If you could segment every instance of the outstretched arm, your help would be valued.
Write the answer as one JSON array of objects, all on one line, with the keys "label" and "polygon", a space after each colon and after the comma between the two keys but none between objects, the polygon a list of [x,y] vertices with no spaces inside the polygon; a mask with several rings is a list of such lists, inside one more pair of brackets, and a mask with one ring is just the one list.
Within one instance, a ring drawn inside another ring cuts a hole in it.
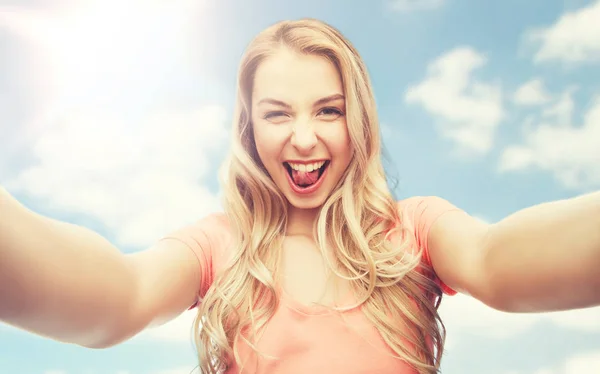
[{"label": "outstretched arm", "polygon": [[178,315],[195,301],[199,282],[199,267],[196,257],[183,243],[173,240],[164,240],[147,250],[130,255],[123,254],[108,241],[89,229],[43,217],[25,208],[0,187],[0,320],[19,328],[60,341],[98,348],[110,346],[131,337],[148,325]]},{"label": "outstretched arm", "polygon": [[509,216],[496,224],[487,225],[476,220],[463,212],[449,212],[438,219],[430,231],[429,250],[434,269],[443,282],[455,289],[471,295],[497,309],[515,312],[537,312],[572,309],[600,305],[600,191],[570,199],[546,203],[524,209]]}]

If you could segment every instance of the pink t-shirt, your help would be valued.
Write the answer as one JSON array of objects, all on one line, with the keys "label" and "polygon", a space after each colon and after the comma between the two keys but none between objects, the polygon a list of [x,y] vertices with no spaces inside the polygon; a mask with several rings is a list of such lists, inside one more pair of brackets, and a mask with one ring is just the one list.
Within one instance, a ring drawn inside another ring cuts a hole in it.
[{"label": "pink t-shirt", "polygon": [[[232,366],[225,372],[229,374],[248,373],[256,374],[333,373],[358,374],[367,373],[390,374],[416,374],[415,370],[406,363],[394,357],[394,353],[385,342],[376,329],[358,308],[341,313],[333,313],[323,307],[303,305],[283,292],[278,310],[267,324],[258,344],[259,351],[269,356],[257,357],[250,348],[243,343],[238,344],[242,362]],[[227,218],[222,214],[213,214],[166,237],[181,241],[190,247],[197,256],[202,276],[199,296],[203,296],[211,285],[217,273],[224,267],[227,257],[226,249],[231,240]],[[414,230],[415,243],[423,249],[424,253],[423,261],[429,262],[427,251],[429,228],[444,213],[458,209],[445,200],[438,197],[414,197],[398,202],[404,220],[409,220]],[[445,293],[451,295],[457,293],[436,278]]]}]

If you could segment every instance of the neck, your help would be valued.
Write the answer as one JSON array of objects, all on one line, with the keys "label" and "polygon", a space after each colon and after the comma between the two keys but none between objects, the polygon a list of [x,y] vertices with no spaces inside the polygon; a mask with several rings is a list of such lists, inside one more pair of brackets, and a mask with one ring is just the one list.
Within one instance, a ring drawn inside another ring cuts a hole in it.
[{"label": "neck", "polygon": [[320,209],[321,208],[305,209],[297,208],[289,205],[288,212],[288,220],[286,236],[300,235],[307,236],[313,238],[313,228],[314,224],[317,219]]}]

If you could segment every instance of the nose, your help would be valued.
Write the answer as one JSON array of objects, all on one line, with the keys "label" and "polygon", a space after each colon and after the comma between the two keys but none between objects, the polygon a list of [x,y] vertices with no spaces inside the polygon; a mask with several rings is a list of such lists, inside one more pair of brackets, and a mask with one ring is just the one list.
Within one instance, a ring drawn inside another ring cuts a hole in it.
[{"label": "nose", "polygon": [[311,123],[294,123],[292,129],[291,140],[291,144],[301,153],[307,154],[311,152],[313,148],[317,145],[318,140],[315,132]]}]

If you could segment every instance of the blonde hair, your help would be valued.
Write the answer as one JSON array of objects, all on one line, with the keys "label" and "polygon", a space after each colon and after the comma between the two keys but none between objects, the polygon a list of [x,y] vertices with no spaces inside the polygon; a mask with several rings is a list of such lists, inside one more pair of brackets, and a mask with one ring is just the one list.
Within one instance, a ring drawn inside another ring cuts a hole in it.
[{"label": "blonde hair", "polygon": [[[231,365],[232,360],[240,361],[236,341],[245,341],[258,354],[255,344],[260,330],[274,314],[278,306],[279,257],[287,222],[287,201],[270,178],[258,155],[254,141],[251,117],[251,97],[254,73],[261,62],[283,47],[302,53],[323,56],[336,66],[341,76],[346,100],[347,125],[353,149],[353,160],[322,207],[314,228],[315,237],[331,271],[351,282],[352,288],[364,313],[398,357],[416,368],[420,374],[438,373],[445,332],[437,311],[441,293],[439,286],[431,280],[431,268],[422,265],[420,250],[415,248],[388,187],[381,160],[381,141],[375,103],[367,70],[357,51],[336,29],[320,21],[304,19],[277,23],[261,32],[251,43],[243,56],[239,70],[237,98],[233,129],[232,150],[225,165],[226,174],[223,182],[225,209],[233,235],[233,258],[226,269],[216,279],[202,300],[194,326],[194,333],[201,369],[205,373],[217,373]],[[391,241],[389,234],[399,229],[401,240]]]}]

